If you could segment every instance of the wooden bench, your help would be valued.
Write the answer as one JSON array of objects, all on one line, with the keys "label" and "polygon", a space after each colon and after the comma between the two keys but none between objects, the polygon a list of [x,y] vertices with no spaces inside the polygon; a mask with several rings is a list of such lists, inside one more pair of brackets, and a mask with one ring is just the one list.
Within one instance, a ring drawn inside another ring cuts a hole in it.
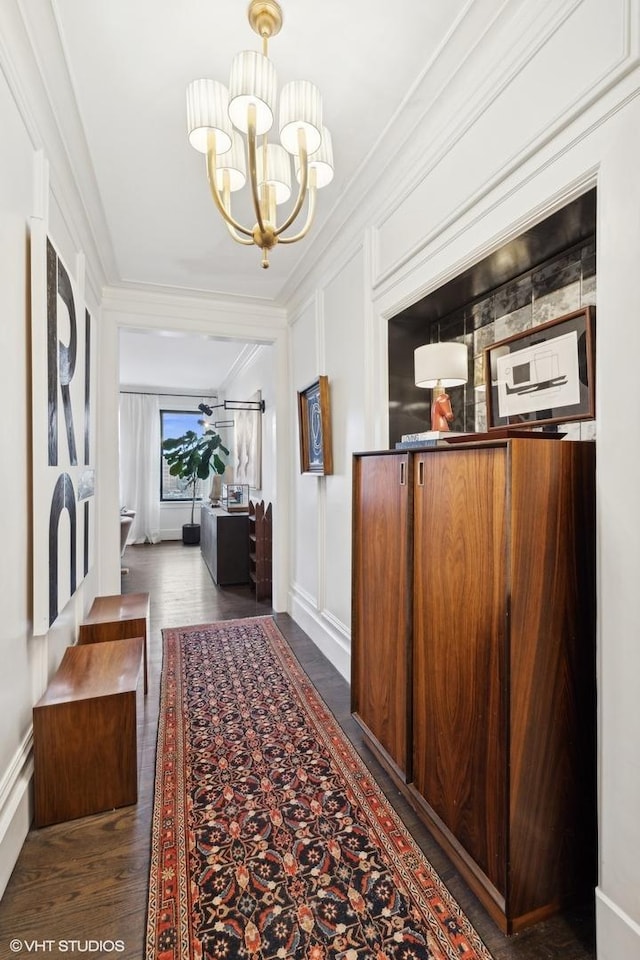
[{"label": "wooden bench", "polygon": [[67,648],[60,665],[43,696],[33,710],[35,827],[40,827],[136,803],[138,762],[136,696],[144,645],[143,637],[127,639]]},{"label": "wooden bench", "polygon": [[79,628],[78,644],[84,644],[136,637],[144,637],[144,694],[148,693],[148,625],[150,602],[148,593],[132,593],[132,594],[100,596],[95,598],[87,616]]}]

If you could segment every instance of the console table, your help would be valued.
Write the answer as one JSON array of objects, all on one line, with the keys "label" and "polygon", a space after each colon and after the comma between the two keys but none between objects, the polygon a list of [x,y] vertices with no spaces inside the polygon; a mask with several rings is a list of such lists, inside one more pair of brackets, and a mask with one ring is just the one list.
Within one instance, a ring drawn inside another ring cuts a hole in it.
[{"label": "console table", "polygon": [[249,521],[248,514],[228,513],[223,509],[206,506],[201,507],[201,551],[210,573],[215,583],[220,586],[245,583],[249,583]]}]

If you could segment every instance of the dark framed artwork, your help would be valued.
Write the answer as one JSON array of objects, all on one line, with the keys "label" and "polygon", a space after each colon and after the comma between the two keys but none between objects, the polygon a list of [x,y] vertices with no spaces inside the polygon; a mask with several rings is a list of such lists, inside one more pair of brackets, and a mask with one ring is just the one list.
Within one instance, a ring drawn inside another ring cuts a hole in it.
[{"label": "dark framed artwork", "polygon": [[320,377],[304,390],[298,392],[300,463],[301,473],[308,473],[320,475],[330,475],[333,471],[331,433],[329,390],[328,378],[324,375]]},{"label": "dark framed artwork", "polygon": [[595,418],[595,309],[587,306],[490,345],[484,351],[487,413],[487,426],[489,431],[501,429],[507,426],[529,427]]}]

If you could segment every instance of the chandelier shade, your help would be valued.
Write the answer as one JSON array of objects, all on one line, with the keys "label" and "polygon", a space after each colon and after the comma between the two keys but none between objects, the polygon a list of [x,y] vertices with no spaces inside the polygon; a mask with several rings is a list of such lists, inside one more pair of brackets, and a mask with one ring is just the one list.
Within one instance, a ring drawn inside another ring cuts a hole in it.
[{"label": "chandelier shade", "polygon": [[231,149],[221,154],[217,155],[215,167],[216,183],[219,191],[223,191],[225,184],[225,171],[228,177],[229,191],[235,192],[243,188],[246,182],[246,164],[244,142],[237,131],[233,131]]},{"label": "chandelier shade", "polygon": [[[321,129],[322,141],[319,149],[308,158],[308,170],[315,169],[316,185],[318,189],[328,185],[332,181],[334,174],[333,152],[331,135],[325,126]],[[301,183],[301,174],[300,159],[298,155],[295,158],[295,171],[296,179]]]},{"label": "chandelier shade", "polygon": [[190,83],[187,88],[187,120],[189,141],[196,150],[206,154],[208,147],[208,133],[215,132],[217,151],[223,153],[230,149],[232,144],[232,127],[228,112],[229,93],[226,87],[216,80],[199,79]]},{"label": "chandelier shade", "polygon": [[321,142],[322,110],[322,100],[320,92],[316,86],[309,81],[301,80],[288,83],[281,90],[279,119],[280,139],[283,146],[290,154],[296,155],[300,152],[298,132],[303,130],[306,138],[306,148],[309,155],[319,149]]},{"label": "chandelier shade", "polygon": [[[275,67],[268,56],[268,41],[281,30],[282,12],[278,0],[250,0],[248,17],[253,30],[262,38],[262,52],[246,50],[237,54],[232,61],[228,88],[214,80],[195,80],[187,86],[187,119],[189,140],[196,150],[206,155],[206,171],[212,198],[234,241],[244,245],[254,245],[262,250],[262,267],[269,267],[269,252],[277,243],[288,244],[302,240],[311,228],[315,214],[317,190],[329,184],[334,174],[331,136],[323,123],[322,97],[318,88],[309,80],[295,80],[284,84],[277,105],[277,79]],[[240,223],[231,212],[231,194],[245,187],[248,178],[256,222],[251,226]],[[292,164],[299,185],[291,210],[278,225],[275,208],[292,197]],[[269,143],[267,135],[274,125],[277,109],[280,143]],[[294,233],[287,233],[307,205],[305,224]]]},{"label": "chandelier shade", "polygon": [[264,144],[257,149],[257,173],[258,185],[266,184],[273,187],[275,191],[275,203],[279,205],[289,200],[291,193],[291,168],[289,156],[284,147],[278,144],[268,144],[265,149]]},{"label": "chandelier shade", "polygon": [[229,116],[234,126],[244,134],[248,133],[248,108],[251,103],[256,107],[256,135],[260,136],[270,130],[273,124],[277,89],[277,79],[275,67],[267,57],[255,51],[244,51],[236,55],[232,63],[229,87]]}]

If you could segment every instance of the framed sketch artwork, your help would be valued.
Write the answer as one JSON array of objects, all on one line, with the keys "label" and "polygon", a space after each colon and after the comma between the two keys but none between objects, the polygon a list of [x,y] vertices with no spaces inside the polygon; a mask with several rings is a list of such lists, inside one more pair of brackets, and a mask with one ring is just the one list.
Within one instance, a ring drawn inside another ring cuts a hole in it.
[{"label": "framed sketch artwork", "polygon": [[47,632],[93,565],[95,518],[94,492],[95,482],[93,428],[93,339],[92,318],[83,301],[76,278],[48,235],[43,220],[33,219],[31,225],[33,515],[33,609],[34,635],[41,635]]},{"label": "framed sketch artwork", "polygon": [[485,369],[487,389],[487,426],[489,431],[511,425],[528,427],[578,420],[591,419],[595,416],[594,307],[588,306],[495,343],[485,349]]},{"label": "framed sketch artwork", "polygon": [[321,376],[303,391],[298,391],[300,463],[301,472],[322,475],[329,475],[333,473],[331,430],[328,377]]}]

